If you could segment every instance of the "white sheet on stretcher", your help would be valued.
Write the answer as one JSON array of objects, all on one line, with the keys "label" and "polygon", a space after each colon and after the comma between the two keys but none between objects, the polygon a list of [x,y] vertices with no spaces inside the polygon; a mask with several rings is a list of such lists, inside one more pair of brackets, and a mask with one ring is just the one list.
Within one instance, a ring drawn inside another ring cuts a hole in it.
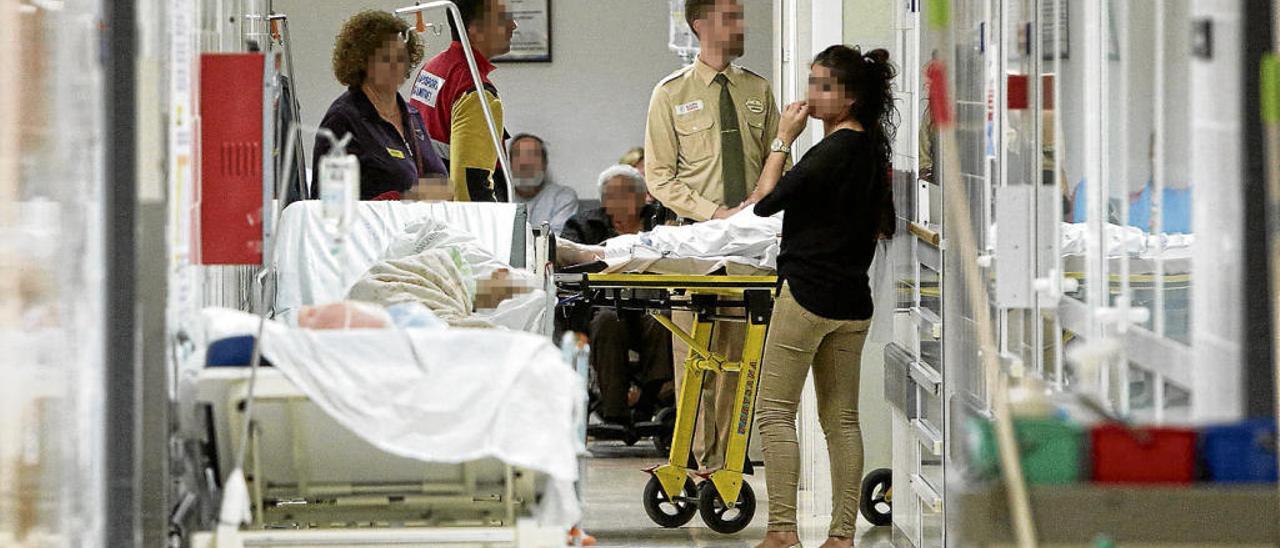
[{"label": "white sheet on stretcher", "polygon": [[724,268],[731,274],[769,273],[776,270],[782,226],[782,214],[762,218],[747,209],[730,218],[680,226],[660,226],[649,232],[615,237],[605,242],[607,273],[630,272],[701,275],[709,274]]},{"label": "white sheet on stretcher", "polygon": [[[704,275],[723,270],[730,275],[767,275],[775,273],[780,247],[783,213],[768,217],[758,217],[749,208],[725,220],[715,220],[683,226],[658,226],[651,232],[615,237],[605,242],[607,273],[634,273]],[[875,311],[867,342],[886,343],[893,340],[893,313],[897,307],[889,240],[877,244],[876,254],[868,272]]]},{"label": "white sheet on stretcher", "polygon": [[[465,329],[445,329],[312,331],[270,321],[263,336],[263,355],[321,409],[370,444],[397,456],[430,462],[461,463],[492,457],[511,465],[546,473],[552,478],[540,509],[544,523],[569,526],[581,518],[572,483],[578,478],[577,455],[582,443],[576,423],[583,412],[581,379],[546,337],[520,332]],[[208,340],[256,333],[258,317],[229,309],[207,309],[204,314]]]}]

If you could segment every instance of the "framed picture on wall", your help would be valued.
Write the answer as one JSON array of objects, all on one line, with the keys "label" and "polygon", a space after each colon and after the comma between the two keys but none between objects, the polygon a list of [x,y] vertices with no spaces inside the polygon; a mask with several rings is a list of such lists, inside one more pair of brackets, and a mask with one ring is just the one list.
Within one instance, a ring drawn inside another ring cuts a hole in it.
[{"label": "framed picture on wall", "polygon": [[518,26],[512,38],[510,53],[494,58],[494,62],[552,62],[551,0],[507,0],[507,10]]}]

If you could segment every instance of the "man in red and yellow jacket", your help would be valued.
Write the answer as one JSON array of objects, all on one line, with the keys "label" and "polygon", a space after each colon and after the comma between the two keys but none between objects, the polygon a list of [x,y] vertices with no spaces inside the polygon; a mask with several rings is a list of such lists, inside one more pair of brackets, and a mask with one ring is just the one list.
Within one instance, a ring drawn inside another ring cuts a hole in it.
[{"label": "man in red and yellow jacket", "polygon": [[507,201],[506,182],[499,175],[497,154],[483,113],[481,100],[488,101],[496,124],[506,140],[502,106],[497,90],[488,77],[495,68],[490,59],[508,52],[516,24],[507,8],[505,0],[457,0],[457,5],[462,16],[462,25],[469,39],[483,83],[483,90],[477,89],[470,73],[456,23],[449,17],[454,40],[447,49],[427,62],[416,77],[410,103],[420,111],[433,145],[447,164],[454,199],[458,201]]}]

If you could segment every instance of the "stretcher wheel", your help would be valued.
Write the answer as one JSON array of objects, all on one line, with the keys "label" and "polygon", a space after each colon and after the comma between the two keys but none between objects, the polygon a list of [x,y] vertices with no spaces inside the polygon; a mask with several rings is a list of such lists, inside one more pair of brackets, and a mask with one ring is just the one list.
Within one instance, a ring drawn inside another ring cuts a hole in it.
[{"label": "stretcher wheel", "polygon": [[665,408],[658,412],[656,419],[660,425],[660,429],[657,435],[653,437],[655,447],[659,452],[661,456],[665,457],[669,455],[672,446],[675,426],[676,414],[674,408]]},{"label": "stretcher wheel", "polygon": [[687,479],[683,489],[683,496],[678,497],[673,501],[669,499],[662,488],[660,480],[655,476],[651,476],[644,490],[643,506],[647,514],[654,523],[665,528],[678,528],[688,523],[697,511],[697,494],[692,479]]},{"label": "stretcher wheel", "polygon": [[892,473],[890,469],[878,469],[873,471],[865,477],[862,484],[860,500],[860,510],[863,516],[872,524],[876,526],[885,526],[892,523]]},{"label": "stretcher wheel", "polygon": [[744,481],[740,490],[737,502],[733,508],[729,508],[722,499],[712,480],[706,480],[699,486],[698,508],[703,520],[710,529],[722,534],[733,534],[741,531],[747,527],[753,519],[756,508],[756,498],[750,485]]}]

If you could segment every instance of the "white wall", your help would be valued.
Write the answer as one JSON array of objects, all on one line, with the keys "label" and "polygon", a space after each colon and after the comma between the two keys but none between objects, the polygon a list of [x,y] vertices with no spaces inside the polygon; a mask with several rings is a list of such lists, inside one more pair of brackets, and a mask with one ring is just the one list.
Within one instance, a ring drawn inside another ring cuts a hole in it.
[{"label": "white wall", "polygon": [[[894,54],[900,53],[896,49],[897,39],[895,31],[895,11],[901,7],[899,2],[888,2],[881,0],[845,0],[843,17],[844,35],[847,45],[861,45],[864,52],[877,48],[884,48]],[[897,59],[897,55],[892,55],[892,59]]]},{"label": "white wall", "polygon": [[[667,50],[668,10],[667,0],[552,0],[553,63],[500,63],[491,77],[503,96],[507,128],[511,133],[530,132],[545,138],[549,144],[552,179],[575,188],[583,199],[597,198],[595,183],[598,173],[618,160],[627,149],[643,145],[645,121],[650,93],[659,80],[681,66],[678,58]],[[334,38],[346,18],[363,8],[391,9],[409,3],[365,0],[319,2],[315,0],[274,0],[275,10],[290,15],[299,92],[304,123],[316,125],[330,104],[343,90],[331,74],[330,59]],[[743,0],[747,14],[747,53],[740,63],[766,76],[772,76],[772,6],[770,0]],[[447,46],[448,35],[438,37],[427,34],[428,57]],[[445,21],[440,14],[427,19]]]}]

